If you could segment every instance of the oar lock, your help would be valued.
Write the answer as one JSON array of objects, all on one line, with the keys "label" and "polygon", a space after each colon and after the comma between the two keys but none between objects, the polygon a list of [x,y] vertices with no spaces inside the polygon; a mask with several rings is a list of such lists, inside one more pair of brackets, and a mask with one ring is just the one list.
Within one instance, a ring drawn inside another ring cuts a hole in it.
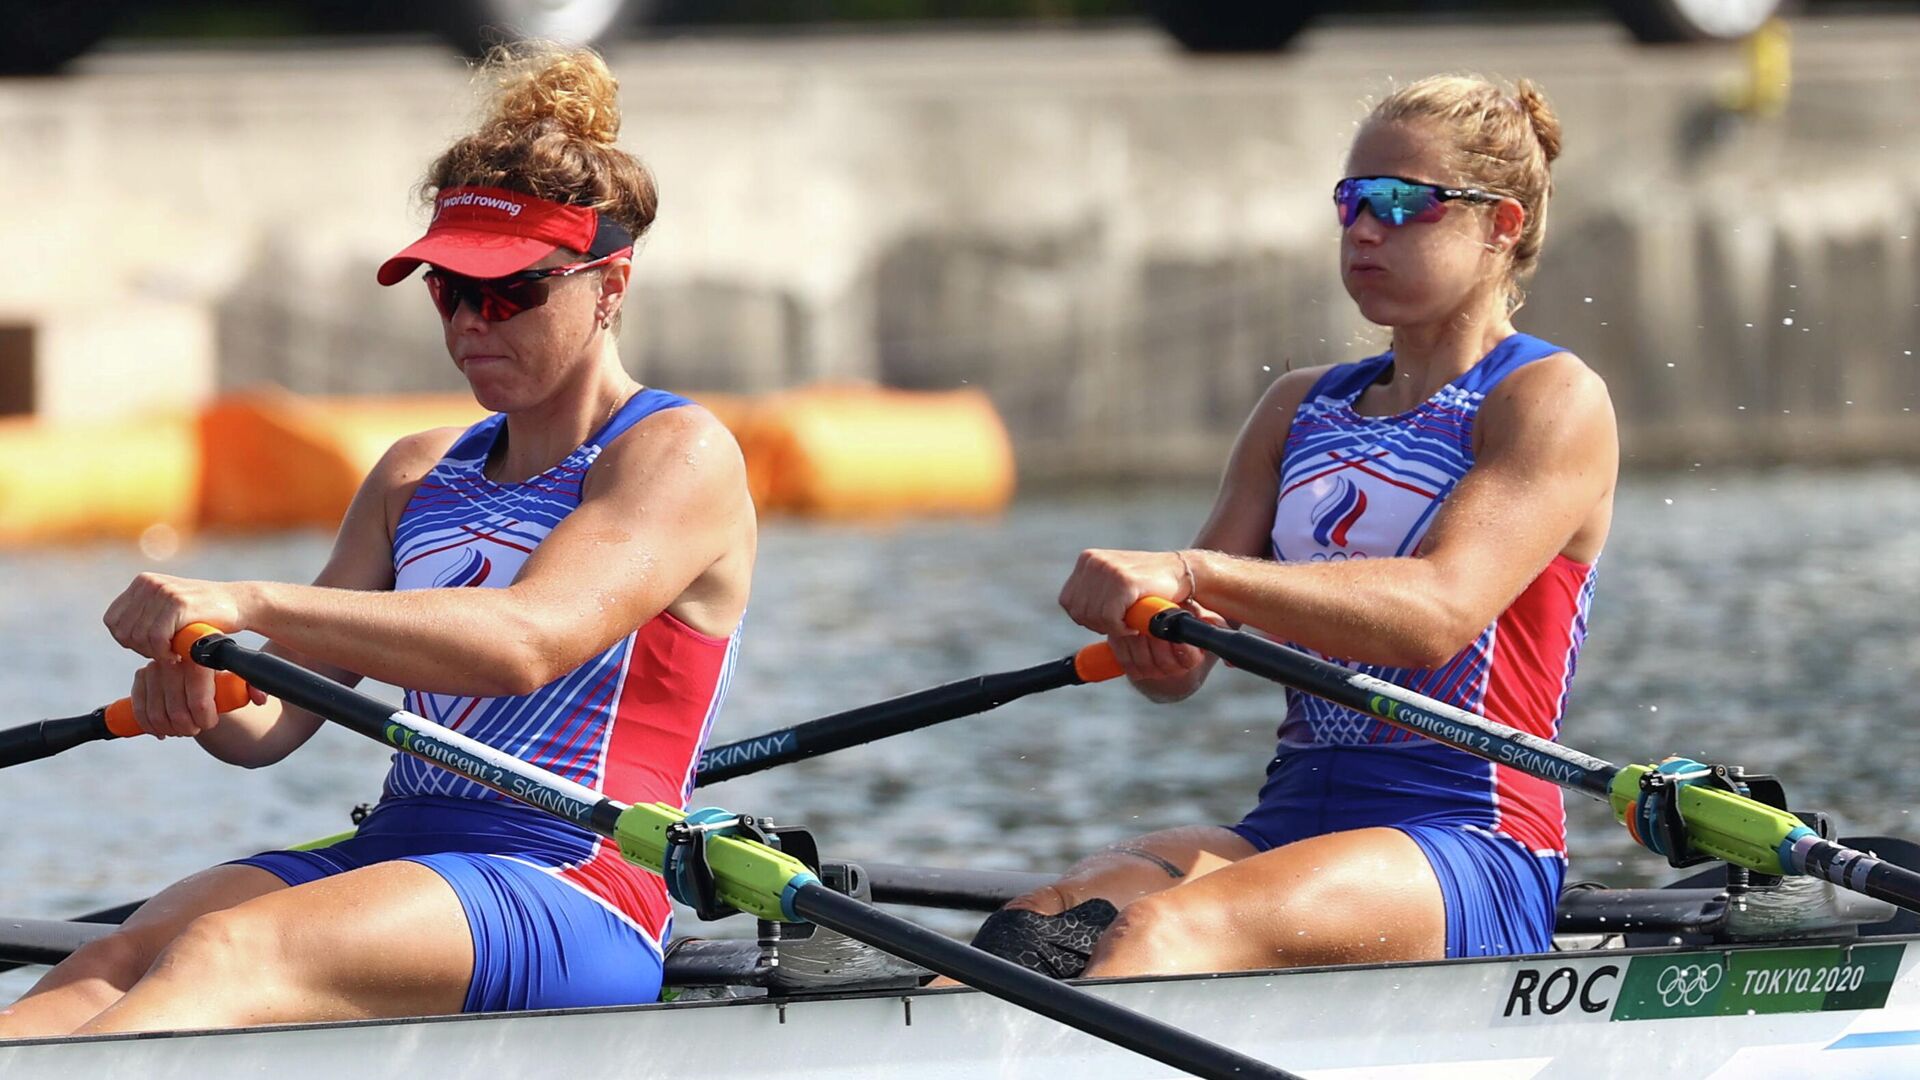
[{"label": "oar lock", "polygon": [[[689,811],[684,818],[666,826],[663,874],[670,896],[688,907],[703,921],[715,921],[741,912],[720,898],[715,875],[707,859],[707,841],[717,835],[752,841],[793,856],[816,874],[821,874],[821,861],[814,836],[802,826],[778,826],[768,817],[733,813],[714,806]],[[809,939],[816,928],[810,923],[781,924],[762,921],[761,936],[794,941]]]},{"label": "oar lock", "polygon": [[[1640,776],[1638,795],[1625,819],[1631,834],[1640,844],[1665,857],[1672,866],[1680,868],[1714,860],[1715,856],[1700,851],[1692,840],[1687,822],[1682,817],[1678,793],[1682,788],[1698,785],[1735,794],[1781,811],[1793,813],[1824,839],[1832,836],[1831,822],[1820,812],[1794,812],[1789,808],[1782,783],[1772,774],[1749,773],[1739,765],[1707,764],[1676,756],[1651,767]],[[1740,884],[1755,888],[1766,888],[1778,884],[1780,878],[1729,865],[1729,870],[1748,877]]]}]

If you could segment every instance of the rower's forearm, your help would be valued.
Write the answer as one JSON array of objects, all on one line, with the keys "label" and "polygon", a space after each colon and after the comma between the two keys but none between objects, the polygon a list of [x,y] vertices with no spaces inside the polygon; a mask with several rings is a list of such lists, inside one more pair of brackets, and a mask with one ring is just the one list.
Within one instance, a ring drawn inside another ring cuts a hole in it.
[{"label": "rower's forearm", "polygon": [[1206,655],[1196,667],[1180,675],[1156,679],[1129,678],[1134,689],[1156,704],[1168,704],[1182,701],[1196,693],[1205,681],[1216,659],[1211,655]]},{"label": "rower's forearm", "polygon": [[567,669],[535,619],[529,618],[511,589],[423,589],[400,591],[365,591],[252,581],[247,583],[249,628],[299,654],[324,658],[328,663],[375,680],[430,692],[468,696],[508,696],[527,692],[547,682],[548,673]]},{"label": "rower's forearm", "polygon": [[1186,552],[1194,571],[1200,602],[1225,617],[1279,639],[1304,644],[1324,654],[1357,661],[1401,667],[1436,667],[1466,647],[1480,629],[1468,615],[1446,602],[1447,591],[1434,565],[1419,558],[1394,558],[1335,563],[1279,563],[1206,551]]},{"label": "rower's forearm", "polygon": [[1155,704],[1169,704],[1184,700],[1197,691],[1201,680],[1192,673],[1184,675],[1160,679],[1130,679],[1133,688]]},{"label": "rower's forearm", "polygon": [[274,732],[292,709],[276,698],[261,705],[250,704],[222,714],[216,726],[195,736],[197,743],[211,756],[225,763],[251,769],[273,764],[284,758],[291,748],[275,737]]}]

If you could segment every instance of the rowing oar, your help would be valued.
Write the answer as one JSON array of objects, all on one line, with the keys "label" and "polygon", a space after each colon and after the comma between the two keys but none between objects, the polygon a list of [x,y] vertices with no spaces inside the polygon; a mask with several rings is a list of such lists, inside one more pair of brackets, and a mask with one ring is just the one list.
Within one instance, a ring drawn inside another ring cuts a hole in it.
[{"label": "rowing oar", "polygon": [[[802,862],[774,848],[725,833],[704,833],[704,856],[719,901],[762,919],[785,922],[810,921],[1162,1063],[1205,1078],[1299,1080],[1292,1075],[1187,1032],[980,951],[827,888]],[[255,687],[351,730],[439,766],[614,841],[626,859],[665,877],[671,829],[689,816],[665,803],[627,805],[404,710],[398,710],[281,658],[250,649],[206,624],[193,624],[174,637],[175,650],[205,666],[238,674]]]},{"label": "rowing oar", "polygon": [[1910,910],[1920,911],[1920,874],[1843,845],[1824,840],[1794,815],[1714,785],[1715,771],[1695,762],[1673,759],[1658,766],[1620,766],[1246,632],[1217,627],[1156,596],[1136,602],[1125,615],[1129,627],[1166,640],[1199,647],[1245,670],[1497,764],[1610,803],[1614,813],[1636,841],[1679,865],[1696,855],[1719,859],[1765,875],[1810,875]]},{"label": "rowing oar", "polygon": [[[0,731],[0,768],[45,758],[89,742],[146,734],[134,720],[131,697],[122,699],[83,715],[44,720]],[[236,675],[222,674],[215,679],[215,701],[217,709],[224,712],[240,708],[250,701],[250,692],[246,683]]]},{"label": "rowing oar", "polygon": [[1047,690],[1104,681],[1120,676],[1121,670],[1108,642],[1087,645],[1074,655],[1020,670],[971,677],[706,750],[700,757],[696,783],[705,786],[777,766],[991,710],[1016,699]]},{"label": "rowing oar", "polygon": [[[704,751],[700,760],[696,783],[707,785],[990,710],[1012,701],[1047,690],[1110,680],[1122,673],[1108,643],[1100,641],[1082,648],[1076,654],[1021,670],[976,676],[824,717]],[[129,698],[84,717],[47,721],[0,733],[0,767],[44,757],[95,739],[142,734],[132,720]],[[217,676],[217,706],[224,711],[245,704],[246,683],[236,676],[224,672]],[[118,923],[145,901],[140,900],[76,917],[74,921]],[[111,733],[95,730],[103,712]],[[20,965],[0,960],[0,973]],[[57,733],[52,739],[40,734],[51,724]]]}]

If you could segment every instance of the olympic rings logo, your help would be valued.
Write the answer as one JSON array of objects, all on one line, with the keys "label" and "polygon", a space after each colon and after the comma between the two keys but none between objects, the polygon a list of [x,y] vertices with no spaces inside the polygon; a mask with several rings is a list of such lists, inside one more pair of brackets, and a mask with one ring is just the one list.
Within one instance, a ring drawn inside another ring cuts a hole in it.
[{"label": "olympic rings logo", "polygon": [[1718,963],[1700,966],[1692,965],[1670,967],[1661,973],[1655,987],[1664,1005],[1671,1007],[1682,1005],[1693,1006],[1705,1000],[1723,981],[1725,969]]}]

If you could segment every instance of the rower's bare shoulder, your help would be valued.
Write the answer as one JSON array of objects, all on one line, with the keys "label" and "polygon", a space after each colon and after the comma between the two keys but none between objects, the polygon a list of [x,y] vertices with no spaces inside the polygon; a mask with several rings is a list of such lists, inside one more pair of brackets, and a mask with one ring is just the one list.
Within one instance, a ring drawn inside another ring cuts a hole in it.
[{"label": "rower's bare shoulder", "polygon": [[1571,351],[1562,350],[1521,366],[1500,381],[1488,400],[1503,398],[1513,400],[1547,398],[1563,402],[1591,399],[1602,402],[1610,400],[1604,378],[1580,357]]},{"label": "rower's bare shoulder", "polygon": [[1484,451],[1490,438],[1501,444],[1529,445],[1537,449],[1544,444],[1563,443],[1598,451],[1617,444],[1616,417],[1604,378],[1576,354],[1563,350],[1527,364],[1506,375],[1488,396],[1475,431],[1476,442]]},{"label": "rower's bare shoulder", "polygon": [[1278,377],[1271,383],[1263,398],[1263,404],[1283,404],[1289,408],[1296,407],[1316,383],[1337,365],[1325,364],[1289,370]]},{"label": "rower's bare shoulder", "polygon": [[641,420],[608,447],[607,453],[627,463],[673,459],[697,466],[710,460],[741,459],[741,452],[735,436],[711,411],[697,403],[690,403],[658,411]]},{"label": "rower's bare shoulder", "polygon": [[421,481],[445,455],[466,429],[447,427],[427,430],[402,437],[385,452],[369,473],[361,488],[356,504],[366,502],[370,509],[376,505],[387,537],[391,542],[394,527]]},{"label": "rower's bare shoulder", "polygon": [[1262,396],[1246,426],[1248,431],[1262,431],[1271,436],[1284,437],[1300,404],[1324,375],[1332,369],[1333,365],[1318,365],[1286,371],[1272,382]]},{"label": "rower's bare shoulder", "polygon": [[585,494],[591,496],[618,489],[635,496],[660,483],[699,490],[711,496],[730,489],[745,490],[745,458],[733,433],[709,410],[693,402],[653,413],[613,440],[607,447],[588,478]]},{"label": "rower's bare shoulder", "polygon": [[385,452],[369,474],[369,483],[385,489],[414,485],[442,459],[466,429],[458,427],[440,427],[402,436]]}]

